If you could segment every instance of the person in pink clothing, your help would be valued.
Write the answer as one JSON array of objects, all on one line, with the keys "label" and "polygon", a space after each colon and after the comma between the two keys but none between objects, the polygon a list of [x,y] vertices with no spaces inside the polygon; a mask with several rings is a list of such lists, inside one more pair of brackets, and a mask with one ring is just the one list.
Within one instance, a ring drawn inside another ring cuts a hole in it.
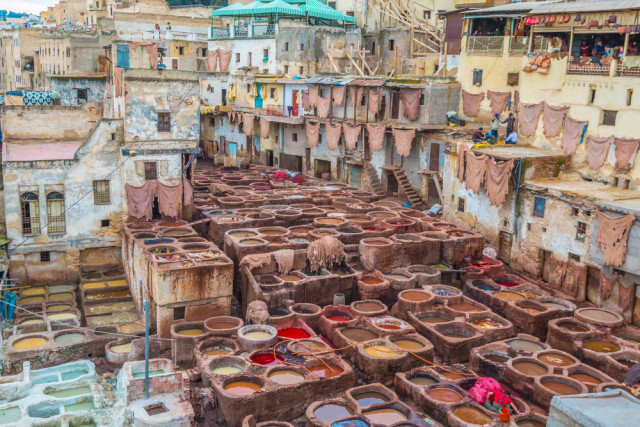
[{"label": "person in pink clothing", "polygon": [[513,413],[517,413],[515,406],[510,398],[503,390],[499,383],[495,379],[487,377],[481,377],[476,382],[472,388],[468,391],[467,396],[475,400],[489,410],[496,412],[505,407]]}]

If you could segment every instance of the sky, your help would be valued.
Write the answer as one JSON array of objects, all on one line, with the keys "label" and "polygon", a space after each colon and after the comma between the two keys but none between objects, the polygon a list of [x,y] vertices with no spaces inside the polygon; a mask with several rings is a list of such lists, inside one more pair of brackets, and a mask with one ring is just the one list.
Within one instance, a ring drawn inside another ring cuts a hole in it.
[{"label": "sky", "polygon": [[0,0],[0,9],[16,12],[25,12],[38,14],[42,11],[46,10],[47,7],[56,4],[57,0]]}]

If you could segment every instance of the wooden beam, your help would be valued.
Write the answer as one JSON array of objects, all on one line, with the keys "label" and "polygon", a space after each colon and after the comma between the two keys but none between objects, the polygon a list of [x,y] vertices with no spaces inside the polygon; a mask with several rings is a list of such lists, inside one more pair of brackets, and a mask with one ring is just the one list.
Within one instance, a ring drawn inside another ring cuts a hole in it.
[{"label": "wooden beam", "polygon": [[357,52],[358,54],[361,58],[363,62],[364,66],[368,70],[370,75],[373,75],[373,73],[366,61],[366,57],[364,53],[364,48],[360,51]]},{"label": "wooden beam", "polygon": [[361,76],[364,76],[364,73],[357,64],[354,60],[352,56],[353,51],[353,47],[351,45],[350,49],[351,53],[346,51],[345,52],[352,65],[353,65]]}]

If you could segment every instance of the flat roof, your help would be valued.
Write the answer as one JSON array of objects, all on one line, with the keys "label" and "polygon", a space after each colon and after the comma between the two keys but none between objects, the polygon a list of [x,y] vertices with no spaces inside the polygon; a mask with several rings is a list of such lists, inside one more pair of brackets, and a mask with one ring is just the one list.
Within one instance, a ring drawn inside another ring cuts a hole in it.
[{"label": "flat roof", "polygon": [[555,1],[530,1],[526,2],[521,2],[505,4],[487,8],[475,9],[464,12],[465,15],[471,17],[480,17],[483,15],[516,14],[527,13],[540,7],[550,5],[556,3]]},{"label": "flat roof", "polygon": [[45,141],[39,140],[35,141],[25,140],[18,142],[3,141],[2,150],[2,162],[21,162],[45,160],[45,161],[60,160],[73,160],[76,152],[82,144],[82,141],[67,141],[53,140]]},{"label": "flat roof", "polygon": [[[640,195],[640,192],[616,187],[593,181],[586,181],[576,176],[577,177],[546,179],[542,179],[527,181],[526,188],[535,191],[546,190],[559,191],[565,194],[583,198],[595,201],[605,201],[619,203],[622,199],[640,199]],[[640,200],[637,205],[640,207]]]},{"label": "flat roof", "polygon": [[597,203],[598,206],[603,208],[603,209],[615,211],[623,213],[632,213],[636,214],[640,213],[640,194],[638,197],[629,199],[623,199],[611,201],[601,202]]},{"label": "flat roof", "polygon": [[565,13],[577,12],[581,13],[592,12],[604,12],[624,10],[640,9],[640,0],[599,0],[595,1],[560,2],[546,3],[532,9],[531,14],[542,14]]},{"label": "flat roof", "polygon": [[508,159],[531,158],[558,157],[569,157],[563,153],[555,152],[541,148],[529,146],[507,145],[496,145],[494,146],[489,146],[476,149],[474,151],[482,154],[486,154],[495,157]]}]

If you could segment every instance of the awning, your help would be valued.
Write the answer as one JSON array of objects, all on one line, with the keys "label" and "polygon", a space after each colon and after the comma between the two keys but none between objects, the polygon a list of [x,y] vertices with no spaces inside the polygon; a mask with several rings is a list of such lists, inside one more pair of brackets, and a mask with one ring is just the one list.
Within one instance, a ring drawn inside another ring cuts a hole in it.
[{"label": "awning", "polygon": [[492,18],[507,18],[518,19],[525,15],[518,13],[520,14],[496,14],[482,15],[466,16],[462,19],[473,19]]},{"label": "awning", "polygon": [[549,4],[541,5],[531,10],[531,14],[546,14],[569,13],[609,12],[611,11],[630,10],[640,9],[640,0],[599,0],[597,1],[560,2]]}]

